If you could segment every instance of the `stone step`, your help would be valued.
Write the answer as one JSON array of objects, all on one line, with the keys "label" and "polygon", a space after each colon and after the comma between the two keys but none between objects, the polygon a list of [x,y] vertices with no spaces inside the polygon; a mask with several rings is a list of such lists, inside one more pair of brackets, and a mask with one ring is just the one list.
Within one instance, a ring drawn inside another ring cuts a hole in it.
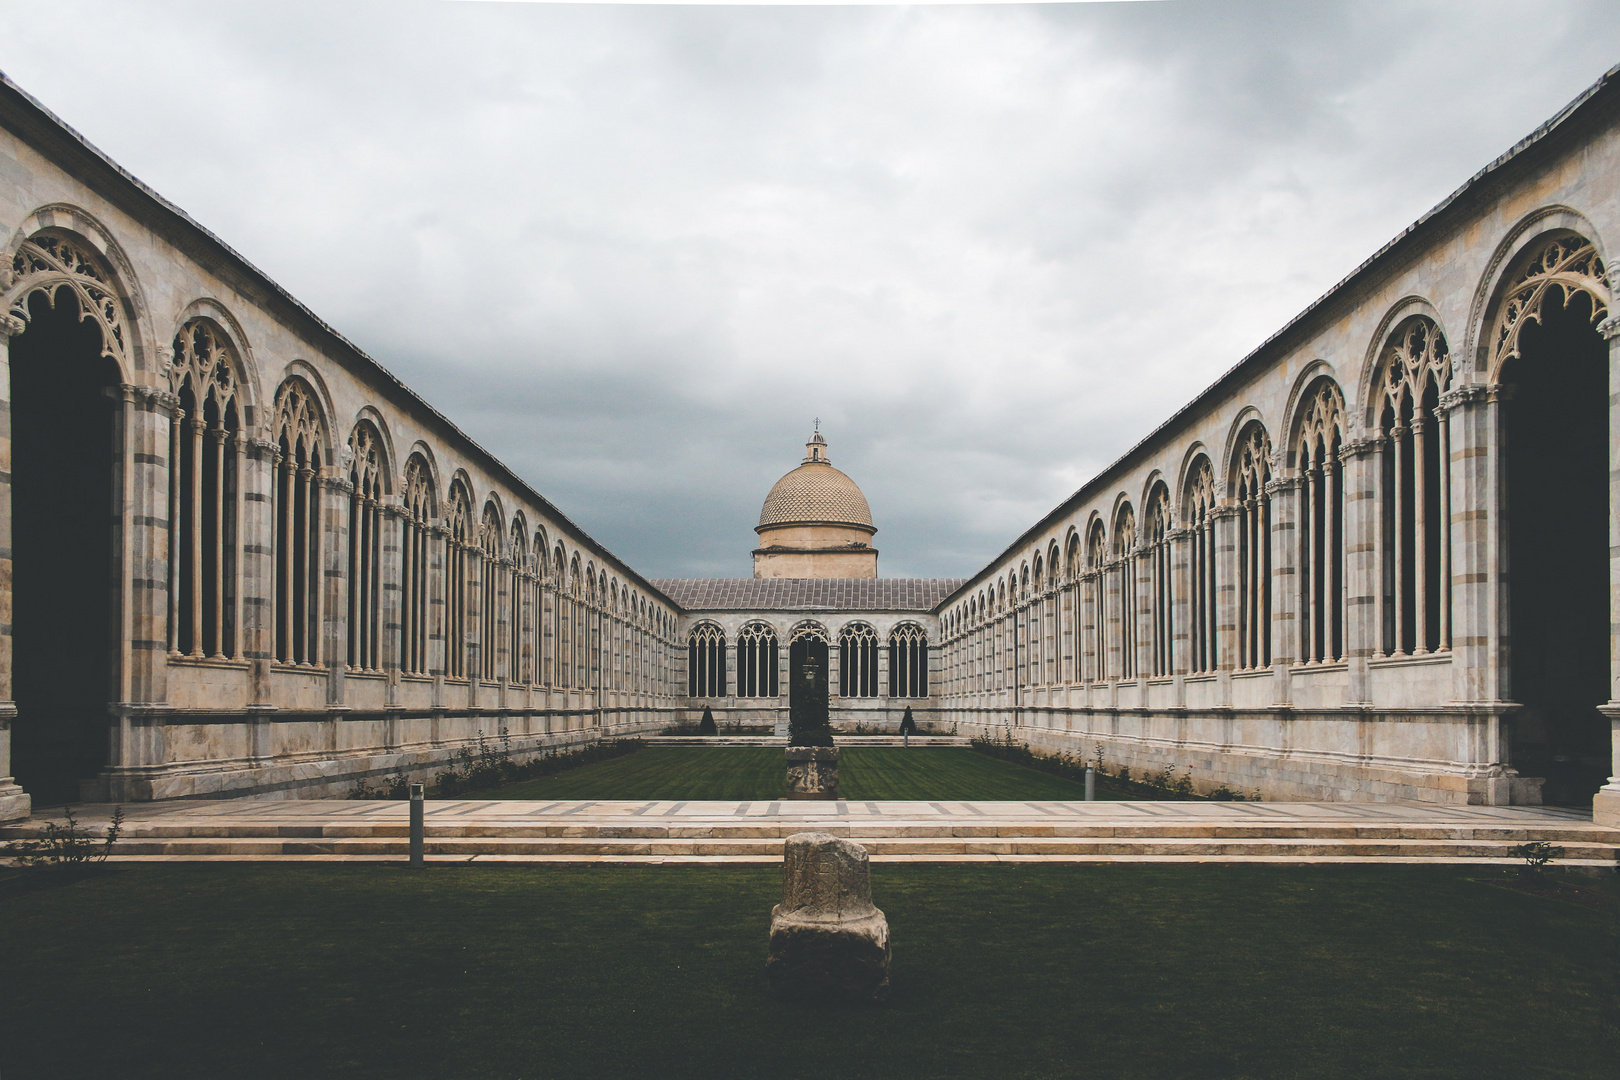
[{"label": "stone step", "polygon": [[[904,856],[918,859],[962,855],[1105,856],[1109,855],[1327,857],[1357,858],[1378,857],[1476,859],[1512,859],[1511,850],[1521,839],[1473,840],[1327,838],[1057,837],[1006,836],[943,838],[913,837],[872,837],[859,840],[872,856]],[[738,856],[773,861],[781,858],[782,840],[775,837],[520,837],[504,836],[448,837],[433,835],[425,840],[428,854],[450,857],[493,856]],[[372,855],[402,857],[408,854],[407,837],[259,837],[176,837],[121,840],[114,846],[113,856],[162,856]],[[1610,843],[1565,843],[1565,858],[1616,864],[1618,848]]]},{"label": "stone step", "polygon": [[[977,853],[961,855],[872,855],[873,863],[945,863],[1182,864],[1353,865],[1425,865],[1518,867],[1524,865],[1519,858],[1422,857],[1404,856],[1207,855],[1128,854],[1124,855],[1034,855]],[[564,864],[599,863],[665,865],[781,865],[781,855],[537,855],[481,854],[471,856],[428,854],[424,861],[437,865],[465,865],[475,863],[544,863]],[[295,862],[399,864],[403,857],[390,854],[312,854],[125,855],[118,860],[122,863],[203,862],[216,863],[291,863]],[[1605,874],[1615,873],[1616,863],[1609,859],[1565,859],[1559,860],[1556,867]]]},{"label": "stone step", "polygon": [[[770,839],[779,843],[784,837],[812,828],[862,842],[889,838],[971,840],[1006,838],[1154,838],[1227,840],[1260,839],[1481,841],[1620,844],[1620,831],[1555,825],[1510,827],[1467,825],[1285,825],[1179,824],[1173,825],[1034,823],[914,823],[901,821],[865,823],[783,821],[774,825],[751,818],[745,822],[710,821],[684,824],[649,822],[633,824],[554,821],[535,824],[499,822],[450,823],[431,819],[426,832],[430,839],[487,838],[556,839]],[[197,838],[352,839],[408,837],[408,825],[402,822],[297,824],[229,823],[203,820],[190,822],[127,823],[121,835],[128,840]],[[0,827],[0,840],[36,835],[39,830],[31,826]]]}]

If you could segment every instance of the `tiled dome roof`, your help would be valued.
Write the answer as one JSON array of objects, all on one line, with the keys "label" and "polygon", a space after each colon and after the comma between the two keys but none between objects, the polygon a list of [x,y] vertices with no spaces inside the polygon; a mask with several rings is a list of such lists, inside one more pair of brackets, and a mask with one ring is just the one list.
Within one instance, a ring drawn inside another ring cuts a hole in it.
[{"label": "tiled dome roof", "polygon": [[833,523],[857,525],[875,529],[867,501],[855,482],[838,469],[824,462],[807,462],[785,475],[773,486],[764,503],[758,527],[816,523]]}]

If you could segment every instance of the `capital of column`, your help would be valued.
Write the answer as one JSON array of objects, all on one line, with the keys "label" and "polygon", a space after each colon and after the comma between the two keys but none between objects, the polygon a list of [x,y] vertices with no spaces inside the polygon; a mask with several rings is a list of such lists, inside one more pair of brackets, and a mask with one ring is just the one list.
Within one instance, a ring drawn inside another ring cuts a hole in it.
[{"label": "capital of column", "polygon": [[1596,328],[1601,335],[1607,340],[1612,340],[1620,335],[1620,314],[1616,314],[1598,324]]},{"label": "capital of column", "polygon": [[22,334],[27,328],[27,320],[10,312],[0,313],[0,339],[5,339]]},{"label": "capital of column", "polygon": [[1475,383],[1469,383],[1457,386],[1440,395],[1438,402],[1440,409],[1448,412],[1462,405],[1479,401],[1485,399],[1489,388],[1485,384]]},{"label": "capital of column", "polygon": [[1209,514],[1211,518],[1217,520],[1223,520],[1237,517],[1240,513],[1241,508],[1235,503],[1221,503],[1211,507]]},{"label": "capital of column", "polygon": [[1302,482],[1301,478],[1296,476],[1276,477],[1266,482],[1264,489],[1267,495],[1276,495],[1283,492],[1290,491],[1298,487]]},{"label": "capital of column", "polygon": [[1369,455],[1380,449],[1386,441],[1383,437],[1373,437],[1348,441],[1343,444],[1338,455],[1343,462]]}]

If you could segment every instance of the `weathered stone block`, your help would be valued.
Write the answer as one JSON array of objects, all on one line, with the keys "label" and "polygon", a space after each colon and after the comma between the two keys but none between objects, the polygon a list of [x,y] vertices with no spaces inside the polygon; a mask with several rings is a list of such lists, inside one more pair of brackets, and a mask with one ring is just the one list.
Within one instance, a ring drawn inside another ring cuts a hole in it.
[{"label": "weathered stone block", "polygon": [[864,847],[826,833],[803,833],[788,837],[784,847],[783,901],[773,909],[766,973],[772,992],[780,996],[880,1001],[888,999],[891,950],[886,917],[871,903],[869,858]]},{"label": "weathered stone block", "polygon": [[837,747],[804,746],[786,748],[787,772],[787,800],[835,800],[838,796],[838,763],[840,751]]}]

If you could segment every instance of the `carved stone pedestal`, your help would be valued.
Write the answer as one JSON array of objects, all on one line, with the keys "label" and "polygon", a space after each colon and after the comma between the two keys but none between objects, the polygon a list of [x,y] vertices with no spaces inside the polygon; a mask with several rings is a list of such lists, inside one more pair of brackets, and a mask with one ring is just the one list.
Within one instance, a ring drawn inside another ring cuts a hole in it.
[{"label": "carved stone pedestal", "polygon": [[785,798],[791,800],[836,800],[838,796],[838,770],[839,748],[830,746],[790,746],[786,751],[787,773],[787,793]]},{"label": "carved stone pedestal", "polygon": [[871,904],[869,859],[864,847],[825,833],[802,833],[790,837],[785,841],[783,901],[773,909],[766,974],[773,994],[785,997],[826,998],[881,1001],[888,997],[891,954],[888,926],[883,912]]}]

